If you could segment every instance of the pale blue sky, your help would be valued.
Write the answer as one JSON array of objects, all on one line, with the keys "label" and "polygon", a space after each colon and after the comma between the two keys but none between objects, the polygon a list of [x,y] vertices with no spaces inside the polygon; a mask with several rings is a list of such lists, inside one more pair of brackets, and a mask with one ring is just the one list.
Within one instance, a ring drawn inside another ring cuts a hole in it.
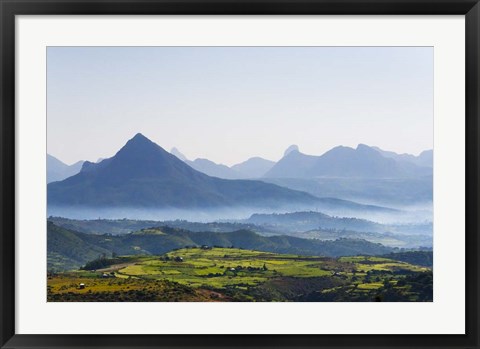
[{"label": "pale blue sky", "polygon": [[433,47],[362,47],[68,47],[48,47],[47,52],[47,151],[67,163],[83,160],[95,161],[100,157],[110,157],[129,139],[140,132],[167,150],[175,146],[190,159],[202,157],[230,166],[256,155],[277,161],[289,145],[297,144],[303,153],[319,155],[337,145],[355,146],[359,143],[379,146],[383,149],[416,154],[433,146]]}]

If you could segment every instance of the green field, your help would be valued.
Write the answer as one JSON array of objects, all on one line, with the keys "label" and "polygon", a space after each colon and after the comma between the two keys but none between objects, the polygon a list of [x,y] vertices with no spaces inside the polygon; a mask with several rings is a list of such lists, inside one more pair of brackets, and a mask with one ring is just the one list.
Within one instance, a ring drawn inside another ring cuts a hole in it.
[{"label": "green field", "polygon": [[103,261],[105,267],[95,270],[82,270],[48,275],[48,301],[272,301],[432,301],[432,269],[386,258],[365,256],[334,258],[281,254],[231,248],[203,248],[195,247],[172,251],[160,256],[125,256]]}]

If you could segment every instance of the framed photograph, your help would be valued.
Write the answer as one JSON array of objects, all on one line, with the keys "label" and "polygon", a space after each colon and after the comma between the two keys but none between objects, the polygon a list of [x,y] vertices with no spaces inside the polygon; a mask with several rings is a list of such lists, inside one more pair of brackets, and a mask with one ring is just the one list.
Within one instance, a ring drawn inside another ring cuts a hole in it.
[{"label": "framed photograph", "polygon": [[287,1],[74,1],[1,1],[1,8],[1,252],[1,348],[143,347],[428,348],[479,348],[478,176],[480,6],[477,1]]}]

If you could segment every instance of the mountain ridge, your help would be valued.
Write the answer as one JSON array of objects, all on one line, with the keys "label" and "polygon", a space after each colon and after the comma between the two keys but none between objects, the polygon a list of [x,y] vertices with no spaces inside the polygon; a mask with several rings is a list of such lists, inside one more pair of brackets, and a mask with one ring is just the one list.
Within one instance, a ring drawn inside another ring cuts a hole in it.
[{"label": "mountain ridge", "polygon": [[83,165],[84,161],[78,161],[71,165],[66,164],[57,158],[47,153],[47,183],[55,182],[56,181],[60,181],[69,177],[79,172]]},{"label": "mountain ridge", "polygon": [[258,181],[242,180],[227,180],[208,176],[192,168],[141,134],[137,134],[124,145],[113,157],[96,164],[90,163],[79,173],[62,181],[48,185],[48,204],[57,204],[103,206],[107,205],[118,206],[163,207],[201,207],[234,206],[255,204],[274,206],[285,203],[311,204],[318,200],[314,196],[301,192]]},{"label": "mountain ridge", "polygon": [[356,148],[341,146],[334,147],[323,154],[319,156],[303,154],[297,148],[290,151],[281,159],[265,174],[264,178],[369,178],[405,178],[428,175],[432,173],[432,168],[417,165],[414,161],[404,161],[403,158],[409,158],[418,159],[421,155],[422,159],[416,162],[428,162],[429,155],[434,151],[424,151],[418,158],[408,154],[398,154],[391,152],[386,152],[377,147],[373,147],[363,144],[359,144]]}]

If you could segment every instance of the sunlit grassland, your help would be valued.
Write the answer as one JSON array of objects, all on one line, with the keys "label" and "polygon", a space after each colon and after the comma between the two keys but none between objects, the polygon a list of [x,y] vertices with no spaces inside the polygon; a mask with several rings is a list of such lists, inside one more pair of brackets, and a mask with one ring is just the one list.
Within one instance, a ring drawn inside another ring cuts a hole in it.
[{"label": "sunlit grassland", "polygon": [[[256,285],[270,279],[281,276],[312,277],[327,276],[331,275],[331,271],[322,269],[324,262],[315,257],[304,257],[293,255],[283,255],[254,251],[229,248],[221,248],[205,249],[194,248],[175,251],[168,253],[163,257],[159,257],[133,264],[118,270],[118,274],[124,277],[132,276],[159,280],[164,279],[195,287],[207,287],[220,288],[228,286]],[[183,261],[175,261],[181,257]]]},{"label": "sunlit grassland", "polygon": [[391,260],[391,259],[379,257],[361,256],[356,256],[352,257],[344,257],[338,258],[339,262],[351,263],[355,264],[356,270],[360,272],[366,272],[374,270],[383,271],[406,270],[416,272],[424,272],[430,270],[429,268],[410,264],[405,262]]},{"label": "sunlit grassland", "polygon": [[409,275],[423,274],[431,269],[385,258],[364,256],[333,258],[272,253],[232,248],[191,247],[172,251],[161,256],[129,256],[117,257],[114,264],[102,269],[73,271],[51,276],[48,280],[48,289],[49,299],[68,301],[76,301],[84,295],[86,299],[97,299],[94,295],[99,293],[101,301],[110,301],[122,296],[122,301],[130,301],[139,295],[144,298],[140,301],[174,301],[231,300],[250,301],[259,299],[284,300],[302,296],[304,292],[310,292],[315,299],[322,296],[345,300],[362,298],[371,300],[377,294],[383,294],[393,288],[405,295],[395,295],[409,300],[416,299],[419,291],[415,291],[403,281],[397,286],[400,280],[404,280]]}]

